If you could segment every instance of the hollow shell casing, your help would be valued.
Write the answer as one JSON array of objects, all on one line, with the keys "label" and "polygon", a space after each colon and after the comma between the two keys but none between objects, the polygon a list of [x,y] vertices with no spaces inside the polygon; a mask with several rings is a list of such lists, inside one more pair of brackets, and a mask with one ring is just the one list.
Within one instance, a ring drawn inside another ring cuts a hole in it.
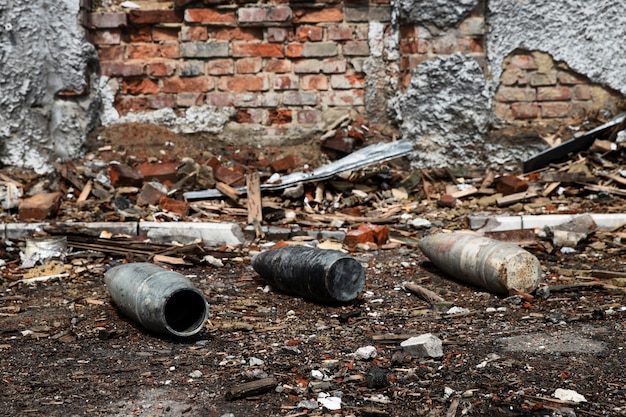
[{"label": "hollow shell casing", "polygon": [[456,232],[452,233],[439,233],[422,238],[419,243],[420,250],[439,268],[451,276],[461,281],[501,294],[508,294],[513,290],[529,293],[535,290],[541,281],[541,266],[539,261],[534,255],[513,243],[500,241],[467,233]]},{"label": "hollow shell casing", "polygon": [[105,273],[104,279],[113,300],[120,311],[152,332],[181,337],[191,336],[199,332],[208,318],[208,304],[203,294],[193,286],[190,280],[181,274],[160,267],[149,263],[130,263],[113,267]]}]

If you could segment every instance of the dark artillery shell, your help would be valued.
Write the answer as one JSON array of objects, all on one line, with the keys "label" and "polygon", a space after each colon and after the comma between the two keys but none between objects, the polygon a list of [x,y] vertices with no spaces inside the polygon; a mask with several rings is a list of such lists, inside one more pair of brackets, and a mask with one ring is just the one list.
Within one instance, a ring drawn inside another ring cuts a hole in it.
[{"label": "dark artillery shell", "polygon": [[348,302],[354,300],[364,288],[365,282],[365,273],[363,268],[357,260],[336,250],[325,250],[304,246],[287,246],[260,253],[252,261],[252,266],[259,275],[274,287],[284,292],[312,300],[325,303],[340,302]]}]

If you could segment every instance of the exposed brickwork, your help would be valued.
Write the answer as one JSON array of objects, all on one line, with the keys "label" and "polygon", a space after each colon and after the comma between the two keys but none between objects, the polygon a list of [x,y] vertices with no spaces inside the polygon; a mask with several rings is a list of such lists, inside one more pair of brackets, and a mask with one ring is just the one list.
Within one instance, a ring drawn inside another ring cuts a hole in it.
[{"label": "exposed brickwork", "polygon": [[548,120],[559,118],[564,119],[581,116],[603,109],[616,113],[620,94],[589,82],[586,78],[573,72],[562,63],[554,62],[548,54],[537,52],[531,52],[523,53],[518,51],[504,60],[502,74],[499,87],[496,92],[494,112],[500,117],[508,120],[530,122]]},{"label": "exposed brickwork", "polygon": [[[291,124],[312,125],[323,121],[324,110],[335,108],[365,114],[366,73],[362,68],[371,55],[370,24],[375,21],[385,25],[385,37],[391,31],[391,9],[389,0],[315,0],[304,2],[238,0],[170,1],[162,0],[155,3],[155,10],[141,9],[83,12],[81,20],[97,50],[102,75],[112,78],[116,87],[114,105],[120,114],[170,107],[178,110],[205,104],[235,107],[236,122],[263,124],[269,136],[284,134]],[[552,63],[536,53],[517,51],[506,59],[494,101],[494,112],[504,119],[530,122],[580,115],[606,107],[613,110],[620,95],[592,84],[560,63]],[[485,36],[484,1],[455,28],[436,30],[417,24],[400,23],[399,44],[400,89],[409,85],[412,70],[425,61],[459,52],[473,56],[485,67]]]},{"label": "exposed brickwork", "polygon": [[[370,53],[368,41],[369,21],[373,19],[390,23],[390,7],[387,1],[355,4],[339,2],[325,3],[323,7],[310,3],[290,3],[279,1],[263,3],[239,2],[237,7],[229,7],[227,1],[215,0],[202,3],[178,0],[173,7],[157,6],[156,10],[102,11],[89,14],[86,23],[100,58],[102,74],[116,79],[118,88],[114,104],[120,114],[166,107],[181,108],[204,104],[236,107],[236,120],[241,123],[258,123],[276,127],[275,133],[279,134],[289,124],[313,124],[320,123],[324,107],[338,107],[364,112],[363,94],[365,75],[362,71],[362,62]],[[465,31],[477,30],[469,23]]]}]

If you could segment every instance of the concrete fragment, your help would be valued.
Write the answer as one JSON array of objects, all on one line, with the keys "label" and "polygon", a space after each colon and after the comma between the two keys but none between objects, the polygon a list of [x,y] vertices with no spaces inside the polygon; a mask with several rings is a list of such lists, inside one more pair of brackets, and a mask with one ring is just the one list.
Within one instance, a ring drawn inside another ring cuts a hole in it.
[{"label": "concrete fragment", "polygon": [[592,216],[589,214],[582,214],[584,215],[577,216],[567,222],[554,226],[547,226],[545,228],[547,235],[552,237],[553,244],[558,247],[568,246],[575,247],[583,240],[587,238],[590,234],[596,231],[598,227]]},{"label": "concrete fragment", "polygon": [[137,198],[137,205],[141,207],[148,205],[156,205],[162,197],[167,196],[167,188],[163,185],[159,183],[155,182],[150,182],[144,184]]},{"label": "concrete fragment", "polygon": [[420,357],[424,357],[439,358],[443,356],[442,341],[431,333],[427,333],[419,336],[409,338],[400,344],[404,351],[411,356]]},{"label": "concrete fragment", "polygon": [[372,346],[366,346],[364,347],[359,347],[353,354],[354,358],[358,360],[367,360],[375,358],[377,355],[377,351],[376,347]]},{"label": "concrete fragment", "polygon": [[55,217],[60,206],[62,194],[59,192],[53,192],[51,193],[41,193],[29,198],[24,199],[20,205],[18,211],[18,219],[23,220],[31,219],[38,220],[42,220]]},{"label": "concrete fragment", "polygon": [[[534,215],[508,216],[496,216],[476,214],[468,216],[469,225],[472,230],[491,231],[491,232],[515,230],[520,229],[540,229],[549,226],[555,226],[571,220],[578,216],[574,214]],[[599,228],[597,229],[608,230],[612,230],[621,227],[626,224],[626,213],[593,213],[589,214]]]},{"label": "concrete fragment", "polygon": [[232,245],[237,246],[243,244],[245,240],[244,236],[239,226],[233,223],[209,223],[183,222],[169,223],[147,222],[139,222],[138,233],[147,235],[148,238],[158,241],[177,241],[183,243],[189,243],[199,239],[203,241],[205,245],[210,246]]},{"label": "concrete fragment", "polygon": [[554,393],[554,397],[560,400],[564,401],[568,401],[577,403],[584,402],[588,402],[584,396],[573,390],[557,388]]},{"label": "concrete fragment", "polygon": [[4,225],[6,239],[15,240],[23,238],[31,235],[36,232],[41,232],[48,223],[8,223]]}]

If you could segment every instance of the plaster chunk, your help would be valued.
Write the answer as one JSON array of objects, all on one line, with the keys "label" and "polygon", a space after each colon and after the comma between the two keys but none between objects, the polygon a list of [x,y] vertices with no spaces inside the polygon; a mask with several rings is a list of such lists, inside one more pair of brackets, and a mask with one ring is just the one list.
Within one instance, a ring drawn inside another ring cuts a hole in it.
[{"label": "plaster chunk", "polygon": [[400,0],[399,4],[401,9],[402,20],[410,22],[425,24],[431,23],[442,29],[456,26],[459,22],[471,12],[478,4],[478,0],[422,0],[418,2],[414,0]]}]

